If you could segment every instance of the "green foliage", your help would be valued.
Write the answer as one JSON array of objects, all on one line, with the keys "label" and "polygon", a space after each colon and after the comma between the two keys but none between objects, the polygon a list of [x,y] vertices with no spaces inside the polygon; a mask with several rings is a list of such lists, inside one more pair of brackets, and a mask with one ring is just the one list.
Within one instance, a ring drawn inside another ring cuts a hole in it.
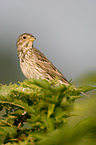
[{"label": "green foliage", "polygon": [[[26,80],[18,85],[17,84],[1,85],[0,88],[0,140],[0,144],[13,145],[35,145],[35,144],[39,145],[43,144],[45,145],[49,144],[53,145],[66,144],[73,144],[78,142],[79,137],[81,138],[85,136],[84,132],[88,134],[94,138],[94,133],[96,136],[96,114],[94,113],[90,113],[89,118],[85,118],[79,116],[80,112],[77,111],[78,107],[77,108],[78,104],[84,108],[84,105],[77,103],[75,103],[78,98],[85,97],[79,92],[86,92],[91,90],[96,89],[96,87],[88,86],[88,85],[80,87],[77,89],[72,85],[66,86],[63,84],[58,84],[58,80],[54,80],[54,82],[38,79],[40,80],[32,79],[29,80]],[[88,114],[88,112],[86,113],[86,109],[82,112],[87,114]],[[92,102],[94,103],[93,108],[94,108],[95,104],[96,100]],[[75,138],[76,136],[77,134],[77,138]]]}]

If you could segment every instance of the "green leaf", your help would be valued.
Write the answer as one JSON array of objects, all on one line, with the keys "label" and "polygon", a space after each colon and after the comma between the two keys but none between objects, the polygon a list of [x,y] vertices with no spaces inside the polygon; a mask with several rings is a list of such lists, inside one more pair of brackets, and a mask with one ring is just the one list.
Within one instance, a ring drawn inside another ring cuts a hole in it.
[{"label": "green leaf", "polygon": [[93,87],[88,85],[84,85],[80,87],[77,88],[79,89],[83,92],[86,92],[96,89],[96,87]]}]

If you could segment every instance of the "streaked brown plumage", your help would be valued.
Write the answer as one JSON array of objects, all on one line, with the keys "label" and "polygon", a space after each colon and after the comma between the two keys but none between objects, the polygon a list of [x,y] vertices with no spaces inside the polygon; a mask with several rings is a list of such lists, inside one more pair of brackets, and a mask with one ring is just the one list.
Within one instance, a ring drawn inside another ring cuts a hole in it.
[{"label": "streaked brown plumage", "polygon": [[20,62],[20,66],[22,71],[26,78],[30,79],[31,78],[35,78],[39,79],[40,78],[48,80],[50,79],[51,80],[56,78],[57,76],[59,80],[59,82],[64,84],[69,85],[69,83],[62,74],[48,59],[45,55],[35,48],[33,46],[33,42],[35,39],[36,38],[32,35],[27,33],[25,33],[23,34],[18,37],[17,44],[17,51]]}]

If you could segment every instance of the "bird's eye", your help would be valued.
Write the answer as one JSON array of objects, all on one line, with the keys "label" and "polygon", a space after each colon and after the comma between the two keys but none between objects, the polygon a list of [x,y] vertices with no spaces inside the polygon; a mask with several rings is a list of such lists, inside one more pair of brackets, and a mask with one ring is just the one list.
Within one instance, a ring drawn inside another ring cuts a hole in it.
[{"label": "bird's eye", "polygon": [[25,35],[24,37],[23,35],[23,39],[26,39]]}]

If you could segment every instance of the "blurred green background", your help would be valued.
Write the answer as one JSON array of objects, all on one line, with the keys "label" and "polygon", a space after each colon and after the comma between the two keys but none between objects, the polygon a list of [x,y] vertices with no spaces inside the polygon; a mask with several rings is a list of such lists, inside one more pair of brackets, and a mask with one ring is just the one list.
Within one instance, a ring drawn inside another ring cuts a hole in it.
[{"label": "blurred green background", "polygon": [[42,0],[38,1],[30,0],[24,1],[26,0],[7,0],[9,1],[0,0],[0,83],[6,84],[5,83],[13,82],[23,81],[25,78],[22,73],[19,66],[19,61],[17,56],[16,43],[18,37],[21,33],[28,32],[33,34],[37,39],[33,45],[46,55],[53,63],[64,75],[68,80],[75,80],[79,76],[87,72],[94,71],[96,72],[96,0],[79,0],[81,1],[73,0]]}]

